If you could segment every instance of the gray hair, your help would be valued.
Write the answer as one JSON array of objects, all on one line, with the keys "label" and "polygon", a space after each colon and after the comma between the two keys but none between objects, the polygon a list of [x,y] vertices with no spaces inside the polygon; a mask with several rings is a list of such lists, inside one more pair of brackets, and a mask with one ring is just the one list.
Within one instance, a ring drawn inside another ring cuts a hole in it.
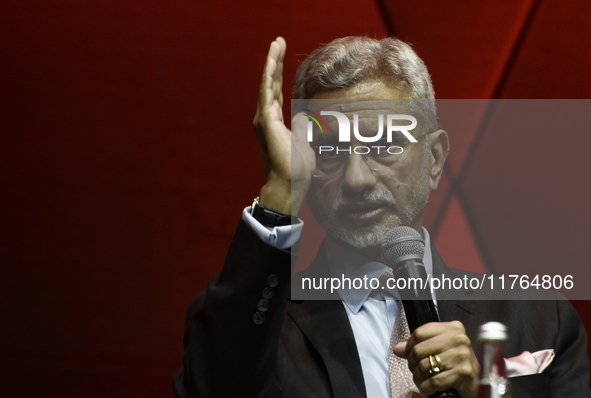
[{"label": "gray hair", "polygon": [[411,101],[413,110],[418,113],[419,119],[424,122],[422,134],[431,133],[437,129],[435,98],[430,76],[424,63],[407,43],[395,38],[386,38],[378,40],[367,37],[350,37],[337,39],[314,51],[301,63],[297,70],[294,81],[293,99],[307,99],[311,98],[320,91],[347,88],[363,82],[381,81],[392,84],[408,93],[409,98],[418,101]]}]

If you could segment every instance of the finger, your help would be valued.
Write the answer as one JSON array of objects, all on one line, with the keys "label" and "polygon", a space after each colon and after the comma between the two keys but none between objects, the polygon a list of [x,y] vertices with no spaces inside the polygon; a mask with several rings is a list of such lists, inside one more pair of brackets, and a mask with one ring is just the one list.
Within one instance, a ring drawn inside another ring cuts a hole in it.
[{"label": "finger", "polygon": [[405,349],[406,351],[404,357],[409,359],[409,366],[412,357],[416,361],[415,366],[424,357],[432,354],[433,347],[432,346],[434,342],[432,341],[426,344],[424,343],[442,334],[447,330],[445,326],[439,323],[430,323],[421,326],[412,333],[407,342]]},{"label": "finger", "polygon": [[308,151],[312,151],[310,144],[307,139],[307,126],[308,120],[302,112],[295,114],[292,119],[291,128],[291,137],[292,141],[296,146],[301,153],[307,153]]},{"label": "finger", "polygon": [[268,90],[272,90],[278,64],[282,64],[285,53],[286,44],[284,38],[278,38],[270,44],[261,82],[259,98],[263,105],[268,105],[272,100],[274,96],[269,96]]},{"label": "finger", "polygon": [[291,125],[291,135],[294,151],[297,152],[306,163],[308,170],[315,170],[316,156],[307,139],[307,128],[308,120],[302,113],[298,113],[293,117]]},{"label": "finger", "polygon": [[307,142],[307,126],[308,120],[303,114],[303,112],[299,112],[292,118],[291,129],[294,141]]},{"label": "finger", "polygon": [[463,363],[433,376],[419,381],[415,379],[415,382],[424,393],[428,395],[431,395],[437,391],[445,391],[452,388],[458,391],[463,391],[471,389],[471,384],[474,383],[477,378],[473,366],[468,362],[463,362]]},{"label": "finger", "polygon": [[276,51],[273,55],[273,59],[277,62],[277,69],[274,77],[281,81],[282,79],[283,68],[284,60],[286,52],[286,41],[280,36],[272,43],[276,43]]},{"label": "finger", "polygon": [[437,335],[441,334],[450,329],[457,330],[466,331],[462,323],[458,321],[453,321],[451,322],[433,322],[425,324],[416,329],[411,335],[408,342],[414,342],[422,341]]},{"label": "finger", "polygon": [[280,56],[279,60],[282,62],[286,52],[286,42],[284,38],[280,36],[278,36],[275,41],[279,44],[280,53],[279,56]]},{"label": "finger", "polygon": [[465,332],[463,325],[459,322],[451,322],[447,323],[433,323],[424,325],[417,329],[410,337],[406,346],[406,358],[408,359],[411,370],[418,366],[419,362],[431,355],[439,354],[453,347],[464,346],[471,349],[471,343]]},{"label": "finger", "polygon": [[282,37],[278,37],[274,43],[277,43],[278,51],[276,61],[276,67],[273,74],[273,93],[274,97],[278,102],[280,107],[282,107],[283,103],[282,87],[283,75],[283,69],[284,59],[286,51],[286,42]]},{"label": "finger", "polygon": [[402,342],[395,345],[394,344],[393,350],[394,354],[402,358],[407,358],[406,350],[407,344],[407,342]]},{"label": "finger", "polygon": [[449,372],[447,374],[441,373],[437,375],[424,380],[420,381],[415,380],[415,383],[423,393],[428,396],[433,394],[438,391],[445,391],[451,389],[454,385],[457,379],[456,375]]},{"label": "finger", "polygon": [[462,333],[465,333],[465,329],[462,323],[458,321],[451,322],[434,322],[423,325],[416,329],[411,335],[408,340],[407,350],[407,354],[409,354],[409,351],[413,349],[415,345],[424,341],[428,340],[432,338],[450,331],[454,331]]},{"label": "finger", "polygon": [[283,70],[283,64],[286,52],[286,43],[283,38],[279,36],[273,43],[275,44],[273,54],[270,54],[276,62],[278,66],[278,73],[281,77]]},{"label": "finger", "polygon": [[[466,364],[472,364],[472,352],[471,348],[464,346],[454,347],[446,351],[436,354],[439,360],[437,364],[441,368],[441,372],[448,372],[458,367],[464,366]],[[413,375],[419,380],[425,380],[432,376],[429,372],[431,368],[430,357],[427,357],[420,361],[417,367],[413,369]]]},{"label": "finger", "polygon": [[282,110],[283,106],[283,95],[280,89],[279,93],[279,97],[274,99],[274,104],[280,112],[278,112],[278,121],[279,119],[282,123],[284,121],[283,116]]},{"label": "finger", "polygon": [[429,356],[434,355],[439,355],[440,357],[449,351],[453,351],[456,349],[471,351],[472,349],[470,339],[464,334],[459,333],[455,334],[446,334],[438,336],[416,345],[410,352],[408,356],[409,367],[412,372],[419,364],[429,360]]},{"label": "finger", "polygon": [[275,42],[273,42],[270,47],[269,54],[266,61],[261,82],[259,96],[259,104],[262,109],[269,107],[273,100],[273,77],[276,70],[277,66],[276,60],[271,56],[274,51]]}]

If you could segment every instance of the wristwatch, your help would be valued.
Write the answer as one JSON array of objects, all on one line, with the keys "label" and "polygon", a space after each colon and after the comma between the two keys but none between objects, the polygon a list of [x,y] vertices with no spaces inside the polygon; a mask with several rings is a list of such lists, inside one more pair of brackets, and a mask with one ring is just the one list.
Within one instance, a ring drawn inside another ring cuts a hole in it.
[{"label": "wristwatch", "polygon": [[276,227],[290,225],[299,223],[299,219],[294,216],[283,214],[263,206],[259,204],[260,197],[256,197],[253,202],[250,212],[251,216],[263,225],[267,227]]}]

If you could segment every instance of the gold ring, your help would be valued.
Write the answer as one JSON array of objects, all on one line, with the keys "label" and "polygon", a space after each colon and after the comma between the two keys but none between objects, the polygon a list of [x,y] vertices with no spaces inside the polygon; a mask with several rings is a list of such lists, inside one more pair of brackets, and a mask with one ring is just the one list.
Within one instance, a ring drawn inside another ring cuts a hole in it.
[{"label": "gold ring", "polygon": [[430,355],[429,358],[430,365],[429,374],[431,375],[435,375],[443,371],[443,366],[440,357],[437,355]]}]

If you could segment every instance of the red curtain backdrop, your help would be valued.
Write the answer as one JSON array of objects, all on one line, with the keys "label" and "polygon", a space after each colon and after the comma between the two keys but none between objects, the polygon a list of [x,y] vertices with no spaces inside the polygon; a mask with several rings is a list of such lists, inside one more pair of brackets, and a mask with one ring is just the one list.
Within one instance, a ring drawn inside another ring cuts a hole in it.
[{"label": "red curtain backdrop", "polygon": [[[422,1],[287,1],[267,2],[150,0],[138,1],[7,0],[0,7],[1,94],[0,135],[0,395],[26,397],[171,397],[170,381],[181,364],[184,315],[189,302],[219,270],[242,209],[251,203],[264,181],[260,154],[251,126],[263,64],[270,42],[279,34],[287,39],[284,96],[291,98],[291,83],[297,65],[314,47],[345,35],[397,36],[411,43],[430,69],[438,98],[591,98],[591,3],[585,0]],[[481,198],[482,185],[499,173],[520,166],[518,162],[493,157],[476,129],[465,129],[452,136],[452,153],[441,189],[431,198],[426,223],[449,265],[486,270],[524,250],[532,261],[557,261],[556,251],[539,251],[539,246],[564,245],[564,237],[544,241],[534,240],[544,231],[570,230],[575,237],[567,260],[589,259],[589,165],[584,156],[591,140],[583,131],[575,150],[561,152],[542,162],[542,171],[525,183],[528,188],[513,201],[509,187],[500,186]],[[573,302],[589,328],[591,321],[589,302]],[[528,131],[515,144],[552,141]],[[507,244],[508,239],[534,235],[520,249]],[[561,214],[540,219],[538,213],[557,204]],[[563,182],[566,174],[579,181],[571,193]]]}]

